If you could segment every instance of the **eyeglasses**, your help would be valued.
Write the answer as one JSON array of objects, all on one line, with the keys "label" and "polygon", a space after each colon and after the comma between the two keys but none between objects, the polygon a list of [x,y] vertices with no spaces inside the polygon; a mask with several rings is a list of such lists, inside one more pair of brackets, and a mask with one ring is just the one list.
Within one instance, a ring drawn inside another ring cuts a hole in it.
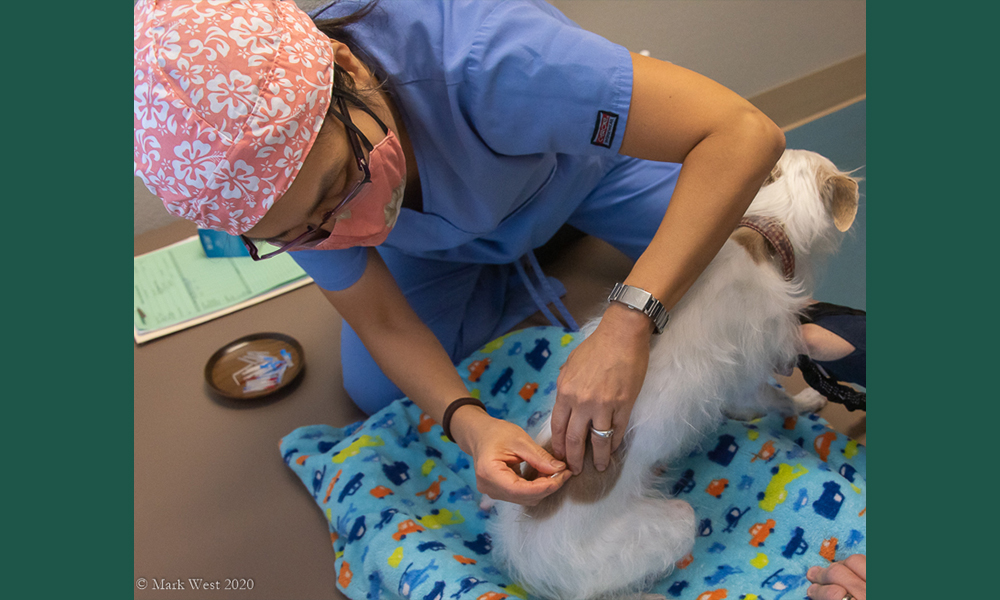
[{"label": "eyeglasses", "polygon": [[[374,148],[365,135],[353,124],[343,97],[337,95],[337,105],[340,111],[339,113],[331,106],[328,113],[342,122],[345,126],[348,139],[357,162],[358,169],[364,174],[349,193],[332,209],[324,213],[320,224],[316,228],[309,224],[306,231],[292,240],[285,242],[274,239],[264,239],[267,243],[278,248],[262,255],[252,240],[244,235],[239,235],[252,259],[258,261],[273,257],[294,248],[311,248],[329,236],[329,232],[322,228],[333,218],[342,213],[365,185],[371,182],[371,175],[362,145],[370,153]],[[383,130],[387,132],[387,127],[365,106],[363,109],[374,117]]]}]

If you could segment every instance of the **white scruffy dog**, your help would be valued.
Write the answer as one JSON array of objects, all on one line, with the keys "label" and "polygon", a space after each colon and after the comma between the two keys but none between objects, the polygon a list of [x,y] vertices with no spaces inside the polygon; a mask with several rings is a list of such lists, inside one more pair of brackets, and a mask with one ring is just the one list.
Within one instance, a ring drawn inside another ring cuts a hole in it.
[{"label": "white scruffy dog", "polygon": [[[583,473],[570,479],[560,490],[533,508],[497,501],[498,516],[492,522],[493,554],[507,567],[511,576],[534,594],[553,600],[584,600],[593,598],[644,597],[641,590],[670,572],[674,564],[692,550],[695,537],[695,513],[689,504],[658,491],[657,478],[719,424],[724,414],[746,418],[774,410],[789,414],[819,409],[826,401],[810,389],[793,399],[767,382],[774,371],[789,370],[803,347],[797,317],[807,301],[811,285],[809,262],[834,250],[854,219],[858,204],[858,183],[817,153],[787,149],[745,215],[778,218],[794,250],[795,277],[787,281],[769,243],[756,230],[738,228],[697,281],[674,308],[664,333],[653,338],[646,378],[634,406],[625,439],[604,473],[595,471],[589,446]],[[551,426],[546,422],[535,439],[550,450]],[[585,335],[596,327],[596,320],[584,328]]]}]

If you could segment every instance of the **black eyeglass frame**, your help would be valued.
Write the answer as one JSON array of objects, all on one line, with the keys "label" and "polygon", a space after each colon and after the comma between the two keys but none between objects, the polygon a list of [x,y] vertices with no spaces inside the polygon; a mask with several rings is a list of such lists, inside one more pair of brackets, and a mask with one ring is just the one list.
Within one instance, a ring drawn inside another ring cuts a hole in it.
[{"label": "black eyeglass frame", "polygon": [[[269,244],[277,246],[276,250],[260,255],[259,250],[251,239],[241,234],[240,238],[254,261],[265,260],[300,246],[323,239],[330,234],[322,229],[330,219],[342,213],[365,185],[371,182],[371,173],[362,146],[371,154],[373,146],[366,136],[356,127],[351,119],[344,97],[334,94],[339,112],[331,105],[326,114],[335,117],[344,124],[348,140],[356,159],[358,168],[364,175],[351,192],[344,197],[335,207],[324,214],[320,224],[316,227],[308,225],[307,230],[292,240],[285,242],[278,240],[264,240]],[[379,125],[384,133],[388,133],[388,128],[367,106],[361,105],[359,107],[371,116]]]}]

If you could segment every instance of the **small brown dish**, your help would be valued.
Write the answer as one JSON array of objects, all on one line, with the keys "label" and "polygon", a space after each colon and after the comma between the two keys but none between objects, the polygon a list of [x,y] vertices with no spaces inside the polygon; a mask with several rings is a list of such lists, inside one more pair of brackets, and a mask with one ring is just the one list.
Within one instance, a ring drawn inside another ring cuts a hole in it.
[{"label": "small brown dish", "polygon": [[205,365],[205,379],[211,389],[224,397],[241,400],[263,398],[287,387],[300,376],[304,368],[304,353],[300,344],[293,338],[284,334],[267,332],[252,334],[235,340],[216,351]]}]

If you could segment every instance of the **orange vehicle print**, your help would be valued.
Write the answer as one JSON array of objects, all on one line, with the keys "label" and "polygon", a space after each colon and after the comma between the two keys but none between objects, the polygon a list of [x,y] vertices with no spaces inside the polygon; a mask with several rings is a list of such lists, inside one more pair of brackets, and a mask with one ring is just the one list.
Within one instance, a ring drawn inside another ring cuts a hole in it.
[{"label": "orange vehicle print", "polygon": [[425,413],[421,413],[420,420],[417,429],[419,433],[427,433],[437,423],[430,416]]},{"label": "orange vehicle print", "polygon": [[828,431],[816,437],[814,441],[814,448],[822,461],[826,462],[830,451],[830,447],[832,443],[836,438],[836,432],[832,431]]},{"label": "orange vehicle print", "polygon": [[342,564],[339,575],[337,581],[339,585],[343,588],[347,588],[349,585],[353,576],[349,563],[345,560]]},{"label": "orange vehicle print", "polygon": [[461,564],[466,565],[474,565],[478,562],[474,559],[462,556],[463,555],[453,555],[453,558]]},{"label": "orange vehicle print", "polygon": [[296,464],[300,465],[301,466],[305,464],[306,459],[308,459],[310,455],[301,455],[295,459]]},{"label": "orange vehicle print", "polygon": [[433,482],[427,489],[421,492],[417,492],[415,496],[423,496],[431,503],[435,502],[440,497],[441,493],[440,484],[447,479],[443,476],[438,476],[437,481]]},{"label": "orange vehicle print", "polygon": [[704,592],[694,600],[722,600],[728,598],[728,591],[725,589],[718,589]]},{"label": "orange vehicle print", "polygon": [[392,490],[384,486],[380,485],[371,489],[370,492],[371,495],[376,498],[381,499],[394,494]]},{"label": "orange vehicle print", "polygon": [[751,461],[752,462],[756,461],[758,458],[766,462],[773,458],[777,452],[775,448],[772,440],[767,440],[762,446],[760,450],[755,454]]},{"label": "orange vehicle print", "polygon": [[819,553],[822,557],[831,562],[835,562],[835,555],[838,543],[838,539],[835,537],[823,540]]},{"label": "orange vehicle print", "polygon": [[769,535],[774,532],[774,528],[776,523],[773,519],[769,519],[764,523],[757,523],[748,530],[752,537],[749,543],[750,545],[758,548],[762,546]]},{"label": "orange vehicle print", "polygon": [[792,415],[784,418],[783,428],[786,430],[793,430],[797,423],[798,415]]},{"label": "orange vehicle print", "polygon": [[493,591],[490,591],[478,597],[477,600],[502,600],[506,599],[509,595]]},{"label": "orange vehicle print", "polygon": [[728,479],[724,478],[712,480],[705,491],[709,494],[719,499],[724,490],[728,487],[729,483]]},{"label": "orange vehicle print", "polygon": [[332,479],[329,485],[323,502],[325,503],[329,502],[333,489],[336,483],[339,479],[342,473],[342,469],[340,469]]},{"label": "orange vehicle print", "polygon": [[478,382],[485,370],[488,369],[491,361],[489,358],[473,361],[468,367],[469,373],[469,382]]},{"label": "orange vehicle print", "polygon": [[690,553],[675,563],[678,569],[684,569],[688,567],[694,560],[693,555]]},{"label": "orange vehicle print", "polygon": [[530,402],[531,399],[536,392],[538,388],[538,383],[531,382],[524,385],[518,393],[519,396],[523,398],[526,402]]},{"label": "orange vehicle print", "polygon": [[393,539],[397,541],[402,541],[407,535],[425,531],[425,528],[410,519],[408,519],[403,521],[398,525],[397,532],[392,535]]}]

